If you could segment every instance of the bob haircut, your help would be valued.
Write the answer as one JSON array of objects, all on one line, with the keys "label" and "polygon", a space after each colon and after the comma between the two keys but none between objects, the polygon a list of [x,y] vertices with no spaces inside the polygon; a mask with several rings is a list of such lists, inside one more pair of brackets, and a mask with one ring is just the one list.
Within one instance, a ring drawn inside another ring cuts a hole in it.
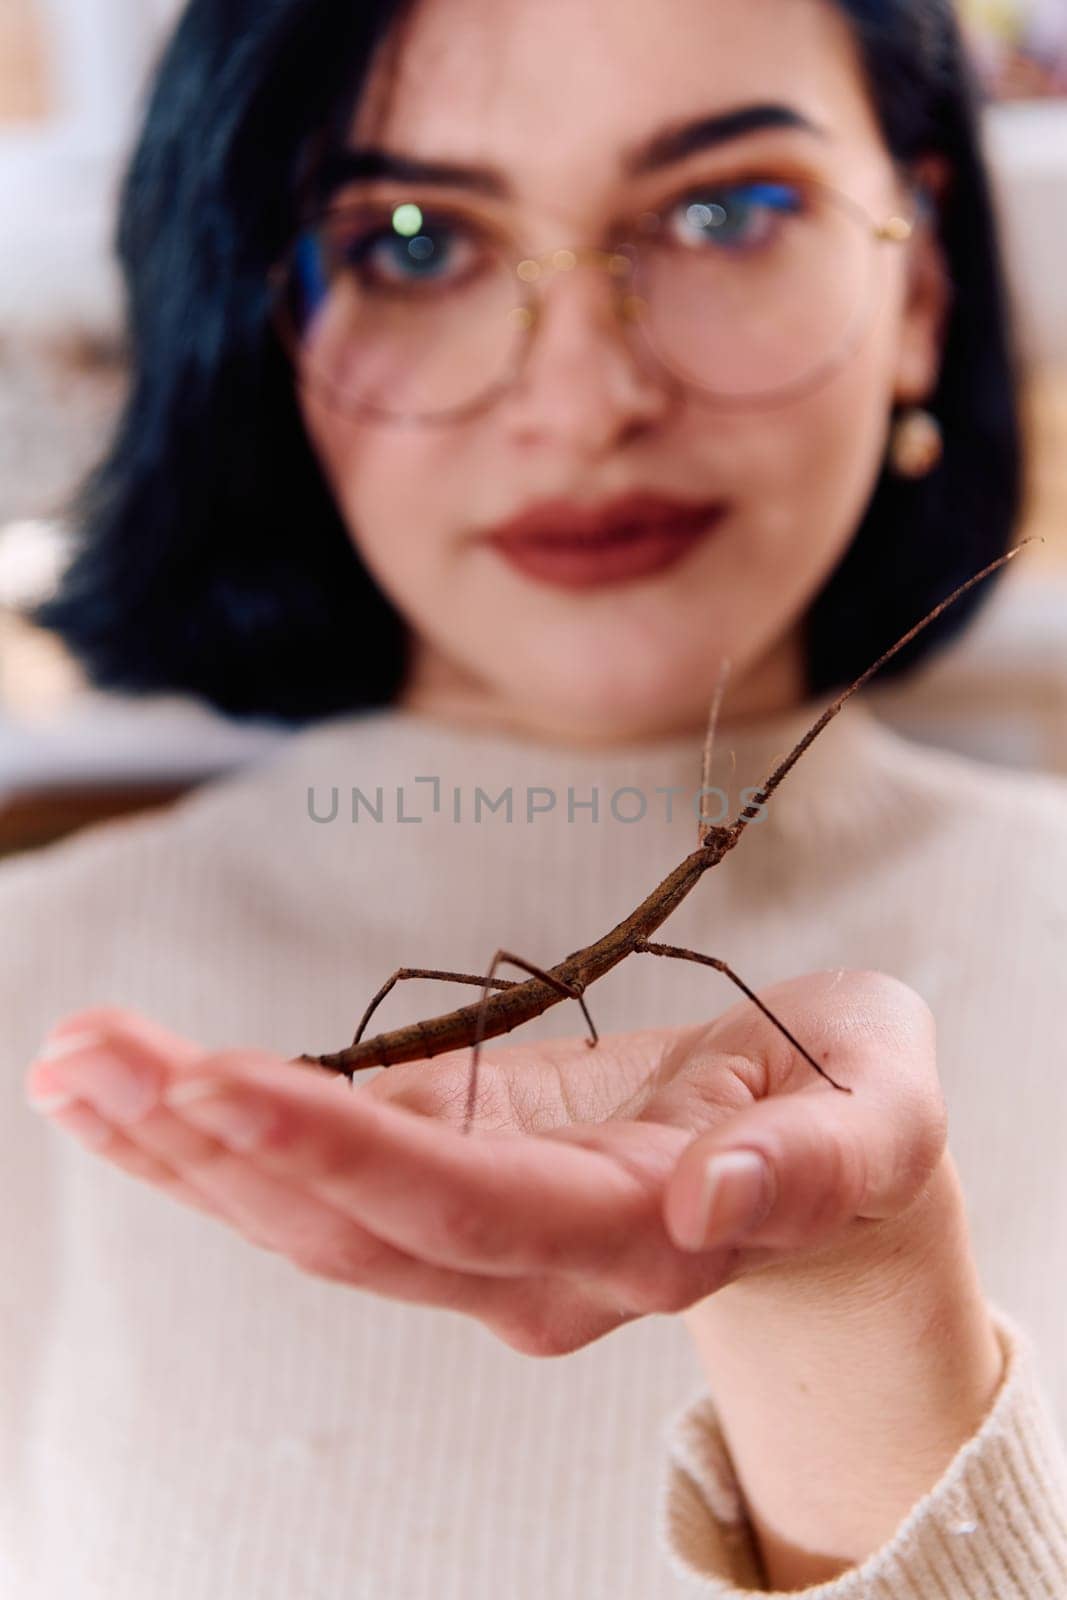
[{"label": "bob haircut", "polygon": [[[404,681],[408,626],[358,557],[311,450],[297,406],[293,373],[271,323],[269,272],[298,229],[300,198],[315,160],[343,143],[376,46],[411,12],[408,0],[190,0],[159,63],[122,193],[116,242],[126,288],[131,387],[107,454],[76,496],[76,551],[55,593],[36,608],[31,620],[59,634],[95,684],[117,690],[189,692],[228,714],[301,721],[390,703]],[[812,696],[846,685],[959,583],[1010,547],[1022,497],[1022,448],[1014,339],[989,183],[978,144],[978,94],[950,0],[832,0],[851,25],[887,147],[903,168],[926,151],[948,157],[953,175],[937,221],[954,291],[940,379],[930,404],[943,426],[947,447],[940,466],[926,479],[908,480],[883,472],[855,537],[807,613],[807,675]],[[887,664],[886,677],[909,671],[960,631],[997,578],[973,589]]]}]

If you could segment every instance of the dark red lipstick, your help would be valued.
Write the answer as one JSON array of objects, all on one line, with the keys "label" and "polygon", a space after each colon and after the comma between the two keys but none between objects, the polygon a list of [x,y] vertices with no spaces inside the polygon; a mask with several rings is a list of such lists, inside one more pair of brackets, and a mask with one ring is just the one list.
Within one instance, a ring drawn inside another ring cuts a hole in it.
[{"label": "dark red lipstick", "polygon": [[591,506],[560,500],[542,502],[486,534],[486,538],[512,566],[535,579],[562,587],[583,588],[630,581],[662,571],[678,562],[713,530],[728,509],[723,502],[693,503],[643,491]]}]

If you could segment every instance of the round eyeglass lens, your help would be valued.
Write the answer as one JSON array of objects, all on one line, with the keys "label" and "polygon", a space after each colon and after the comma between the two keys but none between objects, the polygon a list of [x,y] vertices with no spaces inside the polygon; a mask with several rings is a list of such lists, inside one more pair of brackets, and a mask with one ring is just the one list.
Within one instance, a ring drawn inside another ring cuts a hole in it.
[{"label": "round eyeglass lens", "polygon": [[653,353],[676,377],[722,399],[742,401],[773,397],[803,386],[840,360],[865,326],[872,306],[877,254],[873,223],[846,198],[817,185],[762,180],[715,187],[694,194],[658,219],[655,233],[634,249],[633,291],[641,303],[640,326]]},{"label": "round eyeglass lens", "polygon": [[343,405],[390,417],[444,414],[473,404],[507,381],[520,350],[526,322],[523,287],[498,242],[461,221],[438,219],[410,202],[389,210],[363,205],[334,210],[302,234],[290,259],[284,307],[302,373]]}]

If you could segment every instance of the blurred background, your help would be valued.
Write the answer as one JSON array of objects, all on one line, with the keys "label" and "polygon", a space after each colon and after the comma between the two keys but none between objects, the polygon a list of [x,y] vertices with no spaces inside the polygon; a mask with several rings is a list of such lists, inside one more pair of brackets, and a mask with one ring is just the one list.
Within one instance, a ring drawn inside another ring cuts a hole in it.
[{"label": "blurred background", "polygon": [[[38,847],[82,827],[169,802],[194,784],[268,751],[285,735],[281,726],[226,720],[183,696],[126,697],[91,690],[55,640],[30,627],[22,613],[54,584],[67,548],[66,498],[101,449],[124,393],[120,290],[110,251],[116,188],[153,58],[179,9],[178,0],[0,0],[0,642],[0,855]],[[1020,558],[967,638],[904,689],[870,690],[872,705],[902,732],[987,759],[1067,774],[1067,223],[1067,0],[958,0],[989,102],[984,115],[1028,365],[1027,412],[1034,464],[1025,529],[1045,539]]]}]

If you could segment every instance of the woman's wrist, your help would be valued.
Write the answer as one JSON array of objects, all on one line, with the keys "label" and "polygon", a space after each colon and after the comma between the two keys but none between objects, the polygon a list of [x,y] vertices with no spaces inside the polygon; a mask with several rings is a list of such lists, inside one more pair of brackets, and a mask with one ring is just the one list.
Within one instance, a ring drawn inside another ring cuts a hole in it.
[{"label": "woman's wrist", "polygon": [[825,1580],[861,1562],[883,1545],[919,1498],[929,1491],[990,1410],[1001,1376],[1002,1356],[972,1255],[963,1192],[947,1149],[929,1184],[909,1212],[852,1237],[848,1246],[748,1273],[682,1314],[699,1352],[771,1585],[786,1589]]}]

